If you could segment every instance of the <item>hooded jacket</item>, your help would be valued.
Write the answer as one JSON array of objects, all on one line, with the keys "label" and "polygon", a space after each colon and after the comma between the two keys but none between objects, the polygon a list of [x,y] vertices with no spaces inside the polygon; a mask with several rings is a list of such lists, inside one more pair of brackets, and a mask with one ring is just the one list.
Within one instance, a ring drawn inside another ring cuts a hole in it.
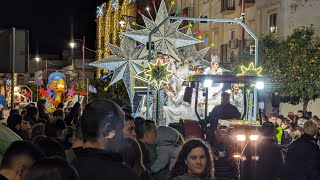
[{"label": "hooded jacket", "polygon": [[170,170],[174,164],[174,162],[178,153],[180,145],[178,144],[179,140],[182,136],[174,129],[170,127],[162,126],[160,126],[157,130],[157,135],[156,142],[157,146],[156,150],[157,156],[156,160],[151,167],[151,171],[156,174],[156,179],[167,179]]}]

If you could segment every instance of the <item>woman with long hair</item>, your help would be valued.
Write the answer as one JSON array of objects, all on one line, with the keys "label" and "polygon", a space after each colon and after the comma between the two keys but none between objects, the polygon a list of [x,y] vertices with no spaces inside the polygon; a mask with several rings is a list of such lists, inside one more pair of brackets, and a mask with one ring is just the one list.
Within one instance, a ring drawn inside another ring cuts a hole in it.
[{"label": "woman with long hair", "polygon": [[176,162],[172,169],[170,175],[169,180],[209,180],[214,179],[214,166],[212,153],[210,147],[206,143],[199,139],[191,139],[183,145]]},{"label": "woman with long hair", "polygon": [[147,171],[143,164],[143,157],[142,152],[140,146],[136,140],[130,137],[124,137],[119,144],[118,150],[122,158],[123,162],[123,163],[130,167],[140,178],[142,180],[151,180],[153,179],[150,174]]}]

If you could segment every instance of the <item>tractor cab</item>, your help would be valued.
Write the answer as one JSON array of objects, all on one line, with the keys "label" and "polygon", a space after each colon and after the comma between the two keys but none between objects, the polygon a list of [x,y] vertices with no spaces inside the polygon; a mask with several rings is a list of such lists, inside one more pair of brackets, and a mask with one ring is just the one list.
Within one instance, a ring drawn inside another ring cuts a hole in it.
[{"label": "tractor cab", "polygon": [[[198,75],[189,77],[189,82],[194,84],[196,91],[195,101],[197,105],[199,101],[199,93],[202,93],[205,98],[205,102],[204,109],[202,110],[196,107],[195,111],[199,120],[203,134],[203,138],[213,146],[217,159],[219,159],[216,163],[216,167],[217,175],[226,176],[231,178],[237,176],[238,165],[240,161],[241,153],[248,141],[254,141],[258,139],[259,135],[259,130],[262,123],[261,112],[263,99],[264,79],[260,76],[247,76],[225,75]],[[240,90],[238,93],[242,93],[242,104],[241,117],[238,119],[214,119],[209,116],[212,109],[207,109],[208,105],[208,94],[210,86],[216,83],[223,83],[223,87],[222,91],[229,92],[232,99],[233,95],[232,85],[237,84]],[[204,112],[202,117],[200,111],[205,111]]]}]

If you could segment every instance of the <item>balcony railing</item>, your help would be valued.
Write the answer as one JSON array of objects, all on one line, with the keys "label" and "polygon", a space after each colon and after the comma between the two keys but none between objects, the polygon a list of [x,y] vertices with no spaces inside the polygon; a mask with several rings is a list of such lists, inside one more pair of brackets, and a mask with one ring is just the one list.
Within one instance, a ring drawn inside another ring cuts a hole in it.
[{"label": "balcony railing", "polygon": [[225,15],[231,14],[234,13],[235,9],[235,0],[221,0],[221,13]]}]

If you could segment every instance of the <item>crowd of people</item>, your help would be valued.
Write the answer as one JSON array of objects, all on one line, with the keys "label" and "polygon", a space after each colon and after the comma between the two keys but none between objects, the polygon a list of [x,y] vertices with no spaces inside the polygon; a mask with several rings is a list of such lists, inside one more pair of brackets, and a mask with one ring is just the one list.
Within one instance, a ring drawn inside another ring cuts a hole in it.
[{"label": "crowd of people", "polygon": [[240,167],[241,179],[250,180],[254,180],[258,179],[265,180],[275,180],[279,179],[284,180],[315,180],[320,179],[320,165],[319,132],[319,120],[316,116],[312,117],[311,112],[307,113],[303,113],[300,109],[295,116],[291,111],[286,119],[282,115],[276,117],[275,114],[271,114],[269,118],[264,116],[264,121],[259,139],[256,141],[249,141],[243,152],[240,162]]},{"label": "crowd of people", "polygon": [[[185,141],[185,137],[174,128],[166,126],[159,126],[153,121],[140,117],[134,118],[130,115],[123,113],[128,109],[124,109],[111,100],[97,99],[89,103],[82,111],[79,103],[71,104],[66,108],[61,107],[51,114],[46,112],[42,99],[36,104],[30,104],[22,109],[12,109],[6,121],[1,121],[24,140],[13,142],[3,155],[0,167],[0,179],[24,179],[28,180],[53,179],[107,179],[168,180],[182,180],[214,179],[214,173],[213,148],[204,141],[199,139],[191,138]],[[240,179],[250,180],[257,179],[300,179],[320,179],[320,152],[317,138],[319,120],[314,117],[305,117],[301,110],[291,119],[292,112],[285,118],[271,114],[269,118],[265,117],[260,136],[257,141],[249,141],[243,152],[240,163]],[[231,104],[228,100],[231,96],[227,93],[222,93],[223,104]],[[288,147],[286,152],[282,150],[281,145]],[[215,109],[220,109],[217,105],[210,114],[215,114]]]},{"label": "crowd of people", "polygon": [[174,180],[187,179],[214,179],[214,169],[212,149],[206,142],[200,139],[190,139],[185,141],[183,135],[173,128],[165,126],[157,126],[155,122],[139,117],[134,119],[130,114],[125,114],[123,109],[112,100],[97,99],[89,103],[82,111],[79,103],[71,104],[66,108],[61,107],[52,113],[47,113],[42,100],[35,104],[30,104],[22,109],[13,109],[7,119],[1,122],[22,138],[22,140],[13,142],[3,155],[0,167],[0,179],[18,179],[35,180],[52,179],[56,180],[97,179],[118,179],[163,180],[170,179]]}]

